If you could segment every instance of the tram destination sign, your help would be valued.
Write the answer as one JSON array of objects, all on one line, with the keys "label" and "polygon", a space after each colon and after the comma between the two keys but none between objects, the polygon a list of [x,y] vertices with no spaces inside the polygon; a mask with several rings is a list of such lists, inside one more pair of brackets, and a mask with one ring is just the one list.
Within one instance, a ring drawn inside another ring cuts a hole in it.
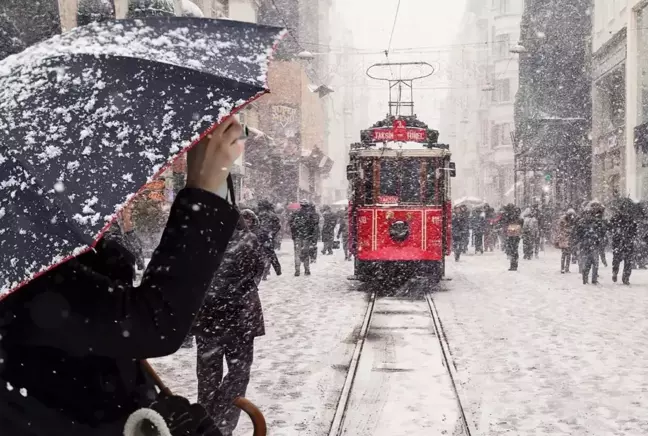
[{"label": "tram destination sign", "polygon": [[371,140],[374,142],[388,142],[392,141],[407,142],[427,142],[427,130],[420,127],[408,127],[405,120],[395,120],[391,127],[378,127],[371,129]]},{"label": "tram destination sign", "polygon": [[406,127],[404,128],[378,128],[370,129],[372,141],[375,142],[391,142],[395,141],[410,142],[419,142],[423,143],[427,142],[427,132],[425,128]]}]

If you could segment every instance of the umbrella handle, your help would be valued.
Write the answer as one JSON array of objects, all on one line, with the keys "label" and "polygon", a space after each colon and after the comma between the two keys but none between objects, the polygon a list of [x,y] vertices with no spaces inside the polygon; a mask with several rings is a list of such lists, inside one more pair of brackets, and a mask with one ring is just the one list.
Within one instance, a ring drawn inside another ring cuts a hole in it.
[{"label": "umbrella handle", "polygon": [[267,426],[266,421],[264,416],[258,407],[244,397],[237,397],[233,402],[234,405],[245,412],[250,418],[253,424],[254,431],[253,432],[253,436],[267,436]]},{"label": "umbrella handle", "polygon": [[[237,397],[233,402],[234,405],[245,412],[250,418],[253,424],[254,431],[253,436],[267,436],[267,426],[265,418],[259,408],[250,401],[243,397]],[[167,387],[147,360],[142,360],[141,363],[145,371],[153,380],[162,393],[171,396],[172,394],[171,390]]]},{"label": "umbrella handle", "polygon": [[147,374],[152,378],[155,384],[160,390],[160,391],[166,395],[171,396],[172,394],[171,390],[167,387],[153,368],[147,360],[142,360],[141,362],[142,366]]}]

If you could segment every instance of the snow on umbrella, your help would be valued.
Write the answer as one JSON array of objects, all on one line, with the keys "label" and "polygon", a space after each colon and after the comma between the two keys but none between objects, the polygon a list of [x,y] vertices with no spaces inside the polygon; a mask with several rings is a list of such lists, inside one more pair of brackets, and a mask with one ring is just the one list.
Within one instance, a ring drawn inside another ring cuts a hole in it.
[{"label": "snow on umbrella", "polygon": [[274,46],[284,32],[277,28],[227,20],[155,17],[94,23],[54,37],[0,62],[0,299],[46,270],[90,248],[138,190],[227,116],[266,92],[267,65]]}]

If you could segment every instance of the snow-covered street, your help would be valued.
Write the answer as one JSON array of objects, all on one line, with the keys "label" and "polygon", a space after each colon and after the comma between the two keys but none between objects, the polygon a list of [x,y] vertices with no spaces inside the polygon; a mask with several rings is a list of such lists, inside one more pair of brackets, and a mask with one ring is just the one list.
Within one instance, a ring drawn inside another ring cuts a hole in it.
[{"label": "snow-covered street", "polygon": [[648,433],[648,418],[645,412],[648,406],[648,270],[633,270],[630,287],[612,283],[610,267],[601,267],[601,285],[583,285],[575,264],[570,274],[561,275],[559,271],[559,252],[553,250],[540,254],[540,260],[521,261],[519,272],[509,272],[506,257],[500,252],[463,257],[459,263],[448,261],[448,275],[454,279],[445,285],[448,292],[437,292],[434,296],[458,370],[461,397],[468,417],[481,435],[644,435]]},{"label": "snow-covered street", "polygon": [[[645,345],[648,341],[648,271],[634,270],[629,287],[611,283],[610,267],[601,267],[601,285],[583,285],[575,264],[570,274],[559,274],[559,253],[550,248],[539,260],[521,261],[519,272],[509,272],[506,256],[500,252],[464,256],[458,264],[448,257],[448,280],[432,293],[452,353],[460,396],[473,435],[645,435],[648,431],[648,421],[643,412],[648,406],[648,351]],[[286,273],[281,277],[273,276],[260,287],[268,333],[256,341],[255,363],[247,396],[265,412],[271,435],[328,435],[368,304],[367,288],[346,279],[352,272],[352,263],[343,261],[339,250],[332,256],[320,256],[311,277],[292,277],[292,247],[285,243],[280,258]],[[458,412],[423,298],[419,295],[415,300],[378,298],[351,395],[343,434],[427,434],[438,429],[439,434],[457,434]],[[196,399],[195,347],[153,362],[176,392]],[[242,416],[236,435],[252,434],[248,419]]]}]

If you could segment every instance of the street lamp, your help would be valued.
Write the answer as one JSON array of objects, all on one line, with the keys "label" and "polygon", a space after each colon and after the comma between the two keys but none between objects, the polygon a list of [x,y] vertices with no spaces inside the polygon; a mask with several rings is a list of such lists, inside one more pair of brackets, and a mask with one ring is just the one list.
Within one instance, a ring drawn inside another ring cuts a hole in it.
[{"label": "street lamp", "polygon": [[298,53],[297,57],[301,59],[308,60],[312,60],[315,58],[314,54],[309,51],[305,50]]},{"label": "street lamp", "polygon": [[528,51],[528,49],[519,42],[512,47],[511,47],[509,51],[512,53],[516,54],[520,54],[527,53]]}]

